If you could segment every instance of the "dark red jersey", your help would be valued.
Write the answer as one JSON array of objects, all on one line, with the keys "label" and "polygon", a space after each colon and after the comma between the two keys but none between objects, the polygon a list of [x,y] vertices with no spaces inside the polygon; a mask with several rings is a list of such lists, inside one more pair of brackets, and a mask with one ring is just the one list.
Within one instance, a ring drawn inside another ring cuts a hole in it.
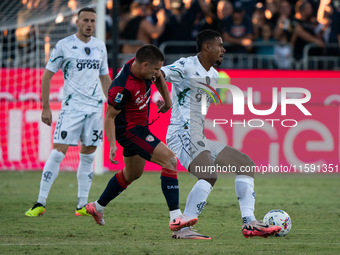
[{"label": "dark red jersey", "polygon": [[108,92],[108,104],[112,106],[117,110],[121,110],[121,112],[116,116],[115,121],[116,129],[130,129],[138,125],[146,126],[148,122],[148,116],[151,88],[152,81],[148,80],[140,79],[134,76],[131,72],[131,66],[135,59],[133,58],[127,62],[112,82]]}]

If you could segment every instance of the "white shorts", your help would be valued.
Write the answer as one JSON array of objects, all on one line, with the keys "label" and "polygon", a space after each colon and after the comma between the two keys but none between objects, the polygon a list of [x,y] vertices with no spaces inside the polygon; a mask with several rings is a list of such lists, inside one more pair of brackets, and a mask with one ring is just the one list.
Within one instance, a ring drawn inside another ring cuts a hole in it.
[{"label": "white shorts", "polygon": [[199,132],[195,132],[192,134],[190,134],[189,129],[185,129],[181,127],[171,132],[168,131],[166,139],[167,141],[167,145],[176,155],[183,167],[188,170],[189,166],[194,159],[202,152],[207,150],[211,152],[211,155],[214,161],[219,153],[227,146],[216,141],[212,141],[208,139]]},{"label": "white shorts", "polygon": [[63,144],[67,144],[73,146],[78,146],[79,140],[81,141],[81,145],[90,146],[101,146],[103,138],[103,112],[82,112],[62,109],[59,115],[54,134],[53,143]]}]

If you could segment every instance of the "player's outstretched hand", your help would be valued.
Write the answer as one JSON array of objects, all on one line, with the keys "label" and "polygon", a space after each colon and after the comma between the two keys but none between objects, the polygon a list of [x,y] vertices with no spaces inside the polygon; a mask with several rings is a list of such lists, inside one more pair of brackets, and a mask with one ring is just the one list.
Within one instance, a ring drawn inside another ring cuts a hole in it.
[{"label": "player's outstretched hand", "polygon": [[46,109],[43,109],[42,111],[41,118],[42,122],[48,125],[49,126],[51,126],[52,122],[52,113],[50,109],[50,108]]},{"label": "player's outstretched hand", "polygon": [[110,162],[114,164],[118,164],[119,162],[116,160],[113,159],[117,156],[116,155],[117,147],[116,146],[112,146],[110,149]]},{"label": "player's outstretched hand", "polygon": [[158,108],[157,114],[158,113],[166,113],[170,108],[171,107],[166,107],[165,102],[162,100],[158,100],[156,104]]},{"label": "player's outstretched hand", "polygon": [[158,21],[157,25],[161,25],[164,24],[165,20],[166,22],[166,14],[164,9],[163,8],[159,10],[156,14],[156,16]]},{"label": "player's outstretched hand", "polygon": [[157,81],[155,80],[158,80],[162,74],[160,70],[158,70],[154,73],[156,74],[152,77],[152,81],[155,82]]}]

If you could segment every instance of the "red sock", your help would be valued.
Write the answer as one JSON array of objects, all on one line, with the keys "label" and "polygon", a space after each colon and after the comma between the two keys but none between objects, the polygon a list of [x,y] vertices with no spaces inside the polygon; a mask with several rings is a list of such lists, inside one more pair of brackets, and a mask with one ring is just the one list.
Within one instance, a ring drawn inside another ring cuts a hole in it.
[{"label": "red sock", "polygon": [[172,178],[177,179],[177,171],[165,168],[162,168],[161,176]]},{"label": "red sock", "polygon": [[126,189],[128,185],[132,184],[128,182],[127,182],[124,176],[123,171],[122,169],[121,171],[119,171],[116,175],[117,180],[119,184],[121,187]]}]

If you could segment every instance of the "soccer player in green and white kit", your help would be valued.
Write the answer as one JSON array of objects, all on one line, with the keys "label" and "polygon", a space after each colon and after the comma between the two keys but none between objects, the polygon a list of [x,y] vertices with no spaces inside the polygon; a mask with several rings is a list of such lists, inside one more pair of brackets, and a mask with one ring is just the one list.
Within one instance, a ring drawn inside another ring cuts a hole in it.
[{"label": "soccer player in green and white kit", "polygon": [[59,41],[54,48],[49,61],[43,74],[41,83],[42,97],[42,121],[51,127],[52,121],[52,115],[49,102],[50,86],[50,82],[53,75],[60,69],[62,69],[64,76],[63,99],[58,121],[55,129],[53,141],[53,149],[44,167],[41,179],[40,188],[38,199],[33,207],[26,211],[25,215],[30,217],[41,215],[45,212],[46,201],[51,187],[59,172],[59,167],[61,162],[64,158],[69,146],[78,146],[79,139],[81,141],[80,160],[77,172],[78,186],[78,201],[75,213],[76,216],[83,216],[88,215],[85,208],[92,181],[93,171],[93,165],[96,147],[102,145],[103,129],[103,104],[100,86],[101,84],[106,97],[111,81],[108,69],[106,47],[104,43],[96,38],[92,37],[96,24],[96,13],[94,9],[90,8],[83,8],[78,13],[78,17],[76,24],[78,28],[78,32]]},{"label": "soccer player in green and white kit", "polygon": [[[197,56],[182,58],[170,65],[161,68],[166,81],[172,82],[172,98],[173,104],[170,123],[167,134],[167,145],[176,155],[182,165],[192,174],[196,176],[198,180],[187,197],[187,202],[183,214],[170,223],[170,227],[183,219],[189,220],[198,217],[206,204],[206,200],[212,189],[217,179],[217,173],[210,173],[196,172],[196,167],[203,169],[208,169],[216,164],[220,166],[232,166],[237,169],[235,181],[235,189],[239,204],[243,221],[242,232],[245,237],[258,236],[266,237],[280,231],[282,227],[274,226],[269,226],[256,220],[254,214],[255,199],[254,184],[254,172],[244,173],[239,171],[241,166],[254,166],[254,162],[246,155],[239,151],[224,144],[207,139],[204,134],[204,117],[201,113],[202,101],[202,94],[206,94],[207,100],[206,111],[212,99],[210,95],[218,81],[218,73],[213,66],[222,64],[224,51],[222,37],[218,32],[211,30],[204,30],[197,35]],[[184,239],[212,239],[195,232],[190,228],[184,228],[173,233],[173,238]]]}]

